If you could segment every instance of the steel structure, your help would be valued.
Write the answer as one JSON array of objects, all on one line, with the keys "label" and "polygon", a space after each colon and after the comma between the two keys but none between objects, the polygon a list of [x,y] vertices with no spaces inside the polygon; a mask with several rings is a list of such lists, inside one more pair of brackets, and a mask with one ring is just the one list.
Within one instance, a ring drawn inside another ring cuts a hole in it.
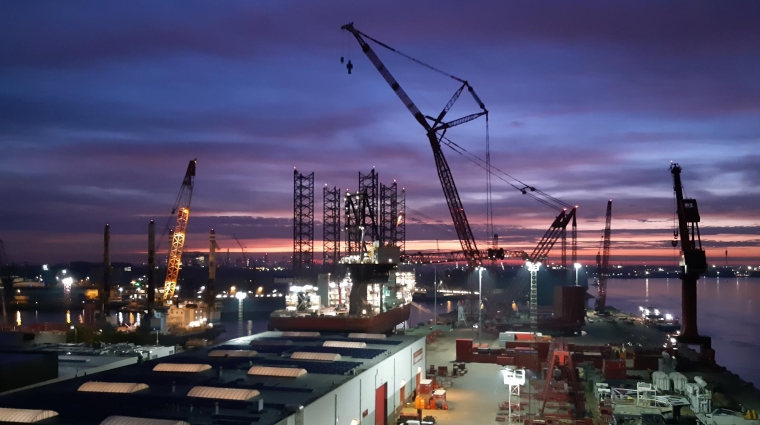
[{"label": "steel structure", "polygon": [[313,265],[314,220],[314,173],[305,176],[294,169],[294,210],[293,243],[293,268],[294,278],[306,278]]},{"label": "steel structure", "polygon": [[537,273],[540,268],[541,264],[540,262],[535,263],[528,261],[526,264],[530,274],[530,295],[529,302],[530,314],[530,318],[532,322],[536,323],[538,319],[538,310],[537,306],[538,298],[538,290]]},{"label": "steel structure", "polygon": [[340,189],[337,187],[329,188],[326,183],[323,192],[323,266],[334,266],[339,263],[340,250],[341,228]]},{"label": "steel structure", "polygon": [[6,303],[6,299],[13,299],[13,288],[10,268],[8,266],[9,261],[7,257],[3,240],[0,239],[0,285],[2,285],[2,291],[0,291],[0,307],[2,310],[2,316],[0,319],[0,324],[7,324],[8,322]]},{"label": "steel structure", "polygon": [[698,332],[697,319],[697,282],[700,276],[705,274],[707,270],[707,265],[705,252],[702,248],[698,224],[701,221],[696,199],[684,198],[681,177],[682,168],[676,163],[671,163],[670,169],[673,178],[676,203],[676,212],[678,219],[678,228],[673,232],[676,239],[680,233],[681,253],[681,259],[680,263],[681,269],[680,277],[682,282],[682,328],[678,340],[683,343],[696,343],[709,345],[709,338],[700,336]]},{"label": "steel structure", "polygon": [[550,251],[560,237],[564,234],[568,224],[570,224],[574,218],[578,207],[574,207],[569,210],[563,209],[554,220],[549,228],[545,233],[542,238],[529,256],[529,261],[534,262],[545,261]]},{"label": "steel structure", "polygon": [[[351,33],[357,40],[365,54],[415,119],[424,129],[434,155],[438,175],[457,234],[459,241],[471,267],[478,265],[482,262],[471,228],[468,221],[449,166],[441,148],[441,141],[445,136],[446,130],[484,116],[487,120],[488,110],[467,81],[441,71],[408,56],[402,55],[430,69],[445,75],[461,84],[461,85],[438,115],[434,117],[423,114],[389,71],[365,39],[396,53],[402,54],[389,46],[361,32],[354,27],[352,22],[341,28]],[[482,111],[447,122],[443,121],[446,115],[466,88]]]},{"label": "steel structure", "polygon": [[220,248],[216,241],[216,235],[214,229],[211,229],[209,235],[209,266],[208,273],[209,271],[208,279],[205,291],[203,294],[204,300],[209,313],[207,319],[211,322],[213,314],[216,293],[215,289],[216,281],[216,270],[217,266],[216,257],[216,250]]},{"label": "steel structure", "polygon": [[397,184],[395,181],[389,186],[382,184],[380,186],[379,236],[380,245],[383,246],[387,245],[392,246],[398,246],[397,226],[398,222],[398,199]]},{"label": "steel structure", "polygon": [[354,256],[358,255],[362,257],[367,251],[367,243],[371,243],[375,241],[370,235],[379,233],[378,231],[375,214],[366,192],[357,192],[353,194],[346,193],[344,201],[346,230],[346,252],[347,256]]},{"label": "steel structure", "polygon": [[155,293],[156,289],[155,280],[155,251],[156,247],[155,240],[155,224],[152,219],[149,224],[148,235],[148,259],[147,268],[148,266],[147,275],[147,299],[148,307],[151,308],[155,302]]},{"label": "steel structure", "polygon": [[106,223],[104,230],[104,246],[103,269],[102,293],[100,295],[100,310],[105,316],[109,315],[108,310],[108,301],[110,297],[110,283],[111,271],[110,248],[110,225]]},{"label": "steel structure", "polygon": [[[367,175],[359,172],[358,189],[358,193],[366,193],[369,206],[374,213],[376,219],[379,209],[378,207],[380,194],[379,181],[378,173],[376,171],[374,167]],[[362,223],[366,230],[372,231],[376,232],[369,235],[372,240],[380,240],[380,235],[378,234],[379,228],[377,230],[373,230],[369,223],[365,221]],[[363,220],[368,220],[369,218],[366,214]]]},{"label": "steel structure", "polygon": [[[413,264],[429,264],[440,263],[463,262],[467,262],[469,257],[463,251],[438,251],[436,252],[407,252],[402,255],[402,262]],[[527,254],[523,251],[511,251],[500,248],[496,249],[482,250],[479,254],[481,258],[500,259],[523,259],[527,258]]]},{"label": "steel structure", "polygon": [[584,414],[584,391],[579,387],[576,373],[576,369],[572,358],[572,354],[569,350],[564,340],[560,339],[552,341],[550,345],[548,363],[549,365],[546,374],[542,399],[539,416],[551,416],[545,414],[546,402],[557,397],[552,397],[553,385],[551,385],[552,380],[558,381],[565,381],[567,384],[567,394],[563,399],[570,401],[574,407],[573,418],[582,418]]},{"label": "steel structure", "polygon": [[610,199],[607,204],[605,225],[604,236],[603,234],[601,254],[597,254],[598,295],[596,302],[595,309],[601,312],[605,311],[606,307],[607,279],[609,272],[609,264],[611,237],[611,216],[612,200]]},{"label": "steel structure", "polygon": [[176,223],[171,236],[171,243],[168,260],[167,272],[164,287],[164,301],[169,302],[173,299],[176,287],[186,235],[190,211],[190,207],[194,185],[194,180],[196,173],[196,159],[189,162],[180,190],[171,214],[176,214]]},{"label": "steel structure", "polygon": [[249,266],[248,261],[247,254],[242,244],[233,232],[233,237],[241,249],[241,253],[243,257],[243,263],[244,267],[248,267]]},{"label": "steel structure", "polygon": [[406,195],[405,190],[403,187],[400,193],[397,198],[397,210],[398,216],[396,222],[396,233],[397,243],[400,249],[401,256],[405,254],[406,232]]}]

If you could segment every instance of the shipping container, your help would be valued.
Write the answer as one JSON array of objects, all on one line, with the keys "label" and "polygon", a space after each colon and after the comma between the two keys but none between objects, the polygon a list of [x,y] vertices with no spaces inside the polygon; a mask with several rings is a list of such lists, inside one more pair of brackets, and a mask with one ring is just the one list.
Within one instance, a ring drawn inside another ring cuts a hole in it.
[{"label": "shipping container", "polygon": [[456,362],[472,362],[472,351],[473,347],[471,339],[457,339],[455,347],[456,347]]},{"label": "shipping container", "polygon": [[659,391],[670,391],[670,377],[665,373],[660,371],[656,371],[652,373],[652,383],[655,389]]}]

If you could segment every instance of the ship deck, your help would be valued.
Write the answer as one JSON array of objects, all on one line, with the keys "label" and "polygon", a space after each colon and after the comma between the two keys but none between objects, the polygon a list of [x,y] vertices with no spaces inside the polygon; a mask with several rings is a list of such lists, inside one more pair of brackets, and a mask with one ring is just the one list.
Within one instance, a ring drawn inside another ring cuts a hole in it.
[{"label": "ship deck", "polygon": [[[500,411],[498,405],[508,399],[508,392],[501,379],[501,366],[495,364],[475,363],[466,363],[468,371],[464,376],[453,378],[451,387],[447,388],[446,398],[450,410],[423,410],[423,416],[433,415],[438,425],[450,425],[468,423],[483,425],[497,424],[495,418]],[[563,339],[573,344],[594,346],[610,344],[619,345],[629,342],[640,343],[645,347],[661,347],[666,335],[654,329],[639,323],[632,325],[602,320],[597,322],[594,317],[594,322],[583,328],[588,333],[583,336],[567,337]],[[755,389],[735,375],[717,370],[709,371],[704,369],[684,373],[692,382],[694,376],[700,376],[720,387],[726,398],[736,400],[749,409],[760,409],[760,391]],[[461,338],[467,338],[478,342],[478,334],[476,330],[468,329],[454,329],[449,332],[444,332],[435,342],[428,342],[426,352],[426,365],[448,366],[450,371],[455,359],[455,340]],[[543,380],[534,372],[528,372],[526,385],[521,389],[523,406],[523,417],[534,415],[539,411],[541,403],[535,397]],[[637,382],[645,381],[650,382],[651,374],[647,371],[629,371],[629,376],[639,375],[642,379],[632,379],[624,381],[629,387],[635,388]],[[592,408],[595,401],[594,396],[587,389],[586,396],[588,407],[595,419],[599,419],[598,409]],[[482,342],[492,347],[498,347],[498,340],[495,336],[482,334]],[[413,329],[407,333],[426,332],[426,329]],[[683,415],[688,415],[690,411],[685,407]],[[546,412],[551,413],[552,409],[547,407]]]}]

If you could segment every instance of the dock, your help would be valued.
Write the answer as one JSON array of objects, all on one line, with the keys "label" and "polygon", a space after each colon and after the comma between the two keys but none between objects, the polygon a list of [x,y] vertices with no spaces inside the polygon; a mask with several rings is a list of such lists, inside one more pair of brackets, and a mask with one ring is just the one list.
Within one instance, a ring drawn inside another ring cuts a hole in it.
[{"label": "dock", "polygon": [[[657,369],[627,369],[625,379],[617,381],[607,380],[587,362],[575,366],[585,368],[578,381],[585,398],[584,410],[580,418],[572,419],[562,402],[547,401],[543,418],[539,413],[543,403],[542,398],[545,380],[540,370],[527,370],[525,385],[521,387],[519,397],[512,396],[513,422],[530,423],[550,418],[557,423],[593,424],[614,423],[613,416],[626,423],[632,417],[649,414],[661,415],[675,409],[683,417],[687,418],[705,414],[694,411],[688,404],[688,396],[684,392],[660,391],[651,394],[651,406],[643,406],[633,397],[625,395],[626,391],[635,391],[639,383],[651,389],[652,375]],[[493,363],[469,362],[465,364],[467,372],[457,377],[440,379],[439,387],[445,390],[446,409],[423,410],[422,417],[433,416],[436,424],[449,425],[466,423],[482,425],[508,423],[507,401],[510,394],[502,379],[504,366]],[[599,317],[589,314],[593,321],[583,328],[586,334],[562,338],[569,344],[579,347],[593,347],[601,345],[637,347],[649,351],[662,347],[667,335],[638,321],[629,321],[633,317],[621,312],[607,317]],[[719,367],[715,369],[699,368],[682,373],[691,382],[698,376],[708,383],[711,412],[717,408],[760,410],[760,392],[737,376]],[[458,363],[456,356],[456,340],[463,339],[478,341],[478,330],[466,328],[435,332],[426,343],[426,358],[427,372],[438,374],[439,368],[446,367],[449,376]],[[601,398],[591,381],[593,375],[619,394]],[[498,338],[493,335],[482,334],[481,346],[499,348]],[[407,403],[403,413],[408,415],[415,412],[413,403]],[[742,417],[740,423],[747,425],[758,425],[757,420],[747,420]],[[668,409],[656,401],[668,400],[673,405]],[[410,333],[432,331],[423,328],[410,331]],[[624,388],[622,395],[615,388]]]}]

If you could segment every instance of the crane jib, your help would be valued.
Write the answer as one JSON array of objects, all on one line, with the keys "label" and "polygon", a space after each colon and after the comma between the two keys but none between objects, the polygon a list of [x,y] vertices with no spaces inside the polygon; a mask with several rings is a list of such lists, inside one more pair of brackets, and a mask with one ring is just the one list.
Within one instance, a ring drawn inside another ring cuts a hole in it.
[{"label": "crane jib", "polygon": [[[478,249],[457,190],[450,168],[440,147],[440,143],[436,132],[416,105],[404,90],[363,37],[367,38],[380,45],[432,70],[448,76],[463,83],[481,108],[485,111],[483,104],[466,81],[456,77],[408,56],[373,38],[355,29],[352,22],[341,27],[354,35],[365,54],[404,105],[426,131],[434,156],[438,175],[457,234],[460,240],[461,247],[468,257],[468,263],[472,266],[480,264],[482,258]],[[441,130],[470,121],[478,117],[473,115],[445,124]],[[439,115],[442,118],[458,97],[458,93],[457,92]]]}]

